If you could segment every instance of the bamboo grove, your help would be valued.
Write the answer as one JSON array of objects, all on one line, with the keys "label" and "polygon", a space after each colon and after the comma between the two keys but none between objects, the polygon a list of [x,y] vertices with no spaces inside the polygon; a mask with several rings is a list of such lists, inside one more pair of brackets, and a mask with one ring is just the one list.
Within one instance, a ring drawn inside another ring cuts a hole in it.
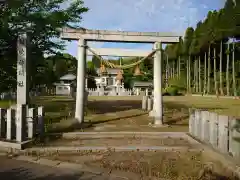
[{"label": "bamboo grove", "polygon": [[170,86],[173,84],[185,89],[189,93],[209,94],[235,96],[240,96],[240,15],[240,3],[235,3],[231,0],[227,0],[224,7],[218,11],[209,11],[205,20],[198,22],[195,29],[188,27],[183,38],[178,44],[168,45],[164,52],[164,65],[166,70],[164,75],[165,79],[165,85]]}]

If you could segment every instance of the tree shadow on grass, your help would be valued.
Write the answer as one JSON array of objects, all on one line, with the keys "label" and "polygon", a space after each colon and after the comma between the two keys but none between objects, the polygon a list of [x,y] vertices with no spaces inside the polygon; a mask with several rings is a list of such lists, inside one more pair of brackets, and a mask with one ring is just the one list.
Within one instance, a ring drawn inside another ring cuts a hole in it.
[{"label": "tree shadow on grass", "polygon": [[[0,179],[5,180],[67,180],[65,179],[72,180],[87,180],[87,179],[83,177],[84,173],[85,172],[79,173],[63,174],[58,175],[60,170],[62,169],[56,169],[56,173],[50,173],[46,175],[38,175],[41,174],[41,170],[39,170],[39,174],[35,176],[29,169],[21,167],[19,168],[14,168],[10,170],[0,172]],[[48,168],[50,167],[45,167]],[[94,177],[93,175],[92,177]],[[90,177],[89,179],[91,179]]]},{"label": "tree shadow on grass", "polygon": [[112,113],[116,112],[129,110],[134,109],[140,109],[141,107],[141,101],[139,100],[114,100],[112,101],[89,101],[87,105],[89,110],[94,112],[94,114],[99,114]]},{"label": "tree shadow on grass", "polygon": [[[88,102],[88,108],[94,110],[94,114],[101,114],[113,112],[117,112],[122,111],[123,115],[124,115],[124,111],[132,109],[140,109],[141,107],[141,101],[137,100],[132,101],[124,100],[118,100],[114,101],[92,101]],[[73,117],[73,121],[67,126],[63,126],[59,128],[51,129],[44,139],[47,139],[51,141],[61,138],[61,136],[56,136],[52,134],[55,133],[64,133],[78,131],[84,131],[85,129],[89,129],[99,124],[104,124],[104,123],[116,121],[128,118],[132,118],[144,115],[147,112],[144,112],[140,114],[129,115],[114,118],[110,118],[105,120],[90,122],[85,122],[81,124],[79,124]],[[189,116],[189,108],[187,105],[170,102],[164,102],[163,106],[165,111],[170,111],[170,116],[168,115],[167,114],[167,119],[164,123],[172,126],[176,125],[177,126],[188,126],[187,122],[182,123],[182,121],[187,119]],[[208,110],[212,110],[216,108],[209,107]],[[175,115],[175,113],[179,113],[179,111],[181,116]],[[172,112],[172,117],[171,115]],[[43,140],[38,140],[41,141]]]},{"label": "tree shadow on grass", "polygon": [[183,121],[181,120],[186,119],[190,116],[189,115],[185,115],[185,116],[173,118],[171,118],[164,122],[165,124],[169,125],[173,126],[171,125],[184,126],[188,126],[188,123],[182,124],[178,124],[176,123]]},{"label": "tree shadow on grass", "polygon": [[[119,101],[90,101],[88,105],[90,109],[94,109],[95,113],[93,114],[101,114],[113,112],[117,112],[121,111],[124,115],[124,111],[132,109],[140,109],[141,105],[141,101],[131,101],[121,100]],[[118,117],[99,121],[90,122],[85,122],[81,124],[79,124],[76,120],[72,122],[69,126],[65,127],[58,128],[50,130],[51,133],[60,133],[77,131],[82,130],[89,128],[92,128],[94,125],[108,123],[106,122],[116,121],[127,118],[132,118],[140,116],[146,114],[146,112],[142,112],[144,113]],[[167,117],[167,121],[165,123],[169,125],[173,125],[189,117],[189,107],[183,104],[175,104],[171,102],[166,102],[163,104],[165,111],[172,111],[173,116],[171,117]],[[182,113],[181,117],[174,117],[175,110],[177,114],[178,112]],[[207,110],[213,110],[216,108],[210,108]],[[179,125],[185,126],[188,124],[180,124]]]},{"label": "tree shadow on grass", "polygon": [[[48,99],[44,101],[40,101],[36,104],[42,105],[44,106],[46,114],[46,121],[48,121],[52,123],[57,122],[58,122],[63,119],[66,119],[70,117],[73,117],[75,109],[75,100],[73,99],[55,99],[52,101]],[[92,113],[96,114],[115,113],[120,111],[124,111],[134,109],[141,109],[142,104],[141,100],[114,100],[110,101],[98,100],[96,101],[89,101],[87,107],[87,111],[94,112]],[[185,104],[181,104],[172,102],[164,102],[163,107],[169,109],[183,110],[188,111],[190,107]],[[219,109],[221,108],[213,108],[207,105],[206,104],[205,110],[210,110]]]},{"label": "tree shadow on grass", "polygon": [[[168,102],[164,102],[163,105],[165,108],[170,109],[183,110],[181,109],[189,110],[189,108],[191,108],[195,109],[195,108],[194,106],[191,107],[188,105],[180,103]],[[222,108],[216,107],[218,108],[214,108],[211,106],[207,105],[203,108],[196,108],[196,109],[205,110],[212,110],[221,109],[225,109],[227,108]]]},{"label": "tree shadow on grass", "polygon": [[[141,100],[117,100],[115,101],[89,101],[88,104],[88,109],[96,114],[112,113],[115,112],[124,111],[132,109],[140,109],[142,105],[142,104]],[[163,108],[171,109],[182,110],[184,109],[188,111],[189,108],[193,108],[194,107],[190,107],[185,104],[181,104],[172,102],[164,102],[163,104]],[[207,105],[203,108],[198,108],[204,110],[209,110],[222,109],[224,108],[214,108]]]},{"label": "tree shadow on grass", "polygon": [[79,132],[84,131],[84,130],[93,128],[97,125],[99,124],[103,124],[109,122],[116,121],[127,118],[132,118],[136,117],[141,116],[144,114],[146,114],[146,112],[144,112],[140,114],[136,114],[122,117],[113,118],[105,120],[100,121],[96,121],[92,122],[91,121],[87,122],[84,122],[80,124],[75,120],[72,121],[72,124],[68,125],[70,126],[60,128],[52,129],[49,130],[48,133],[45,134],[45,136],[36,138],[34,142],[33,143],[34,146],[45,146],[50,142],[56,141],[62,138],[62,134],[64,133],[73,132]]},{"label": "tree shadow on grass", "polygon": [[80,130],[84,131],[84,129],[92,128],[93,127],[98,124],[103,124],[109,122],[116,121],[124,119],[138,117],[143,115],[147,113],[146,112],[142,112],[144,113],[141,113],[129,115],[113,118],[108,119],[99,121],[87,121],[80,124],[75,120],[72,120],[72,122],[69,126],[60,128],[52,129],[49,130],[49,133],[65,133],[69,132],[80,131]]}]

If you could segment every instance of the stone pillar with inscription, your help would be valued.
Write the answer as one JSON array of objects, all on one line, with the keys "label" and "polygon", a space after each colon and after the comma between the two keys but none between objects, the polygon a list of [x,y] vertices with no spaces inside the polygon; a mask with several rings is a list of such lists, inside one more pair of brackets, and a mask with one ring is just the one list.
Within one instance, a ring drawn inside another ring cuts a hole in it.
[{"label": "stone pillar with inscription", "polygon": [[17,46],[18,55],[17,60],[17,104],[28,104],[29,102],[29,82],[28,63],[29,65],[28,58],[28,50],[27,46],[28,42],[28,38],[26,34],[23,34],[18,37]]},{"label": "stone pillar with inscription", "polygon": [[27,122],[26,121],[26,112],[21,112],[23,111],[27,111],[27,106],[29,102],[29,80],[28,75],[29,77],[28,68],[28,50],[27,46],[29,41],[27,35],[28,34],[22,34],[18,36],[17,45],[17,105],[16,122],[17,132],[16,137],[18,142],[24,141],[26,137],[25,138],[26,126]]}]

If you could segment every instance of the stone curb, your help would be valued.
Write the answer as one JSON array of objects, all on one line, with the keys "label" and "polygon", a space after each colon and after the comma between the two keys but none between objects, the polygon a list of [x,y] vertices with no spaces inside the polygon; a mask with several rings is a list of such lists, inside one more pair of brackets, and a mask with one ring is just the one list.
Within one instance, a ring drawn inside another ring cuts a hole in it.
[{"label": "stone curb", "polygon": [[144,138],[149,137],[159,137],[157,138],[166,137],[172,137],[183,138],[188,137],[187,133],[183,132],[70,132],[72,133],[54,134],[51,135],[62,135],[63,138],[68,138],[70,139],[75,138],[79,138],[86,137],[93,138],[100,137],[98,138],[107,137],[129,137],[127,136],[142,137]]},{"label": "stone curb", "polygon": [[110,134],[108,135],[117,134],[131,134],[129,135],[134,134],[142,134],[147,135],[145,134],[154,135],[170,135],[174,134],[179,135],[185,134],[186,136],[186,132],[135,132],[126,131],[122,132],[76,132],[62,133],[65,134],[86,134],[90,135],[99,134]]},{"label": "stone curb", "polygon": [[35,148],[30,148],[24,152],[38,151],[39,152],[48,152],[52,151],[57,152],[72,152],[90,151],[94,152],[103,151],[109,150],[118,152],[119,151],[166,151],[166,152],[170,151],[174,151],[174,150],[178,151],[183,150],[196,151],[200,150],[196,147],[192,148],[184,146],[151,146],[147,147],[141,146],[132,146],[134,147],[126,146],[113,146],[109,147],[99,146],[92,146],[74,147],[57,146],[55,147],[49,147],[43,148],[45,147]]}]

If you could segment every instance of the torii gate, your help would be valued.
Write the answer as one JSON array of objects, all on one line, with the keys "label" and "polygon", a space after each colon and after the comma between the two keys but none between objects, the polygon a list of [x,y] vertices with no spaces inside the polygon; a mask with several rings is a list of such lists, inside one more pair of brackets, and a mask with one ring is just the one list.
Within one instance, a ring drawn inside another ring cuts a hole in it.
[{"label": "torii gate", "polygon": [[78,61],[77,76],[77,83],[76,102],[75,117],[81,124],[84,119],[84,114],[85,84],[87,48],[87,41],[119,42],[142,43],[154,43],[152,54],[154,54],[154,100],[153,113],[155,121],[155,125],[162,125],[163,112],[162,91],[162,43],[178,43],[181,36],[176,34],[171,33],[149,32],[136,32],[118,31],[96,30],[91,30],[82,28],[76,29],[67,27],[62,29],[61,35],[60,37],[65,40],[78,40],[78,53],[77,57]]}]

